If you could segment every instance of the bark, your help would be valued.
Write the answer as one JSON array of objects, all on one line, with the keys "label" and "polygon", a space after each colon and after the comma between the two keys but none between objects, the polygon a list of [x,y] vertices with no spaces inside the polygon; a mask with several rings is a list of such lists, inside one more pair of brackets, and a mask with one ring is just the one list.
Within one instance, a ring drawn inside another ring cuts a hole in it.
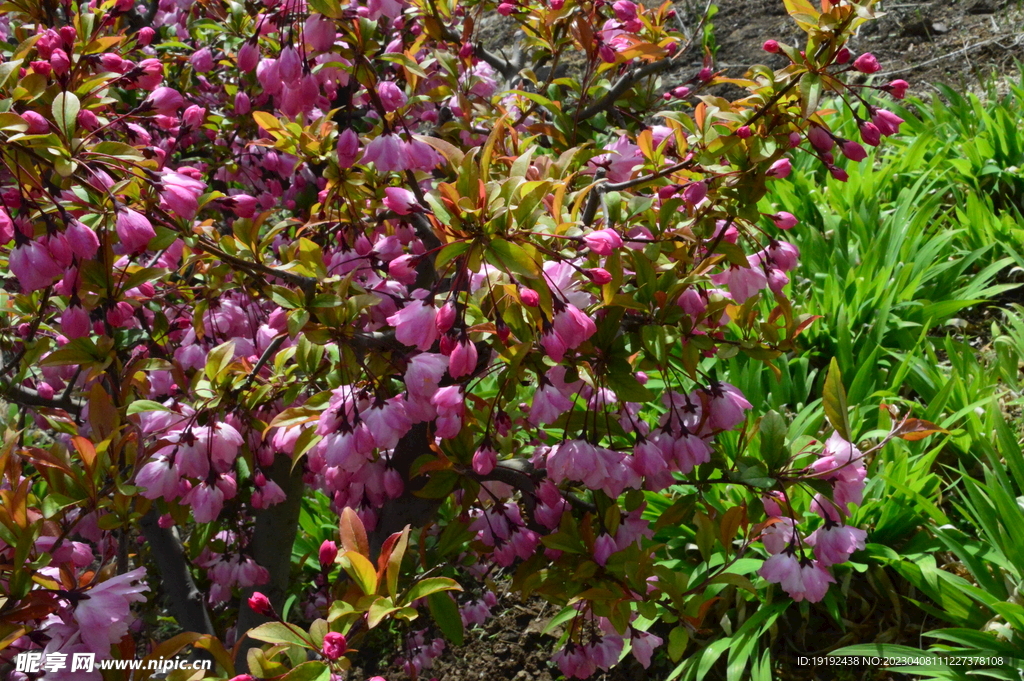
[{"label": "bark", "polygon": [[158,523],[158,514],[154,506],[142,519],[141,528],[158,567],[161,587],[167,597],[169,610],[183,630],[196,633],[214,635],[215,631],[205,605],[204,595],[197,587],[192,577],[187,559],[176,528],[161,528]]},{"label": "bark", "polygon": [[256,512],[252,549],[252,558],[267,570],[271,578],[267,584],[243,590],[236,632],[239,643],[235,666],[240,669],[244,668],[248,650],[263,644],[250,638],[243,638],[246,632],[269,620],[253,612],[247,605],[248,597],[258,591],[266,595],[276,610],[280,613],[288,592],[292,551],[298,528],[298,522],[304,488],[301,465],[291,471],[292,461],[285,457],[278,457],[266,476],[280,485],[287,497],[284,502]]}]

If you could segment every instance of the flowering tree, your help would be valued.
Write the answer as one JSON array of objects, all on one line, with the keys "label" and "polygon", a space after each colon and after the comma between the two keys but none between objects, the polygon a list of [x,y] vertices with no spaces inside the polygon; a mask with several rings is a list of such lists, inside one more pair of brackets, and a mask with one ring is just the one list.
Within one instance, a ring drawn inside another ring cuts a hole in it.
[{"label": "flowering tree", "polygon": [[[830,570],[864,545],[865,532],[844,523],[864,486],[866,454],[851,443],[841,379],[834,367],[826,380],[827,441],[788,443],[783,416],[756,414],[738,389],[721,379],[719,361],[741,353],[767,363],[790,350],[812,318],[795,316],[786,291],[798,250],[781,238],[797,219],[764,206],[767,184],[790,173],[789,153],[811,153],[839,180],[834,153],[860,162],[865,148],[832,132],[820,104],[826,96],[855,109],[865,145],[897,132],[901,119],[874,104],[880,91],[902,98],[907,84],[848,85],[841,74],[879,70],[872,55],[851,56],[846,38],[872,15],[873,0],[785,0],[808,39],[803,49],[768,41],[763,49],[789,58],[781,71],[755,65],[742,80],[686,67],[700,46],[699,17],[618,1],[501,2],[495,8],[520,34],[510,54],[481,45],[477,30],[496,5],[439,0],[154,2],[25,0],[0,7],[5,37],[0,68],[0,261],[5,262],[0,385],[7,408],[0,493],[0,654],[93,652],[102,657],[171,656],[188,647],[216,658],[218,674],[310,679],[345,673],[351,651],[381,626],[407,637],[398,662],[414,678],[449,641],[489,616],[496,576],[509,576],[513,589],[564,605],[565,635],[555,660],[565,676],[583,678],[617,663],[627,646],[645,667],[663,638],[648,631],[654,621],[673,623],[667,652],[676,660],[725,588],[757,601],[778,584],[793,600],[822,600],[834,578]],[[165,606],[181,633],[154,648],[156,613]],[[895,415],[890,436],[919,436],[932,426]],[[747,91],[733,102],[714,94],[724,83]],[[680,529],[683,546],[656,540],[666,528]]]}]

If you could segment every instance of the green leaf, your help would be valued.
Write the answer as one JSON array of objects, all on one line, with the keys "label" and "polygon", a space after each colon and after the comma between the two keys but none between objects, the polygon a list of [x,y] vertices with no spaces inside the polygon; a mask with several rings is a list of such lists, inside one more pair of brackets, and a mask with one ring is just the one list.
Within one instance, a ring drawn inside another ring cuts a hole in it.
[{"label": "green leaf", "polygon": [[769,471],[778,470],[786,461],[789,457],[789,451],[786,445],[787,424],[781,415],[771,410],[762,417],[759,427],[760,437],[760,450],[761,456]]},{"label": "green leaf", "polygon": [[670,658],[674,661],[678,661],[682,656],[687,646],[689,638],[688,632],[684,626],[679,625],[670,632],[669,637],[668,651]]},{"label": "green leaf", "polygon": [[339,563],[365,594],[371,595],[377,592],[377,577],[375,568],[368,558],[354,551],[347,551],[339,557]]},{"label": "green leaf", "polygon": [[408,592],[404,598],[404,602],[408,603],[435,593],[446,591],[461,591],[462,587],[454,580],[446,577],[438,577],[424,579],[415,584]]},{"label": "green leaf", "polygon": [[454,599],[448,593],[438,592],[427,596],[429,610],[433,618],[444,635],[453,644],[457,646],[463,645],[464,639],[464,630],[458,607]]},{"label": "green leaf", "polygon": [[531,278],[540,278],[540,267],[537,261],[525,248],[502,239],[498,238],[491,241],[487,249],[488,260],[493,264],[518,275]]},{"label": "green leaf", "polygon": [[210,352],[204,371],[205,375],[209,380],[214,381],[227,367],[231,362],[234,356],[235,343],[231,340],[216,347]]},{"label": "green leaf", "polygon": [[80,110],[81,106],[79,99],[75,94],[68,92],[61,92],[54,98],[51,109],[55,120],[66,137],[70,138],[73,134],[76,128],[77,116]]},{"label": "green leaf", "polygon": [[609,367],[610,371],[606,378],[608,386],[614,391],[620,400],[631,402],[649,402],[654,400],[654,393],[640,383],[626,361],[621,362],[612,362]]},{"label": "green leaf", "polygon": [[147,400],[136,400],[129,405],[127,409],[127,414],[130,415],[147,412],[159,411],[166,412],[171,412],[172,410],[158,402]]},{"label": "green leaf", "polygon": [[370,629],[374,628],[390,614],[399,610],[400,608],[395,606],[390,599],[381,597],[375,600],[371,605],[368,612],[368,619],[367,624]]},{"label": "green leaf", "polygon": [[247,635],[251,638],[269,643],[296,645],[306,648],[311,648],[311,644],[299,634],[296,627],[287,625],[281,622],[267,622],[249,631]]},{"label": "green leaf", "polygon": [[281,677],[281,681],[329,681],[331,677],[331,673],[329,668],[325,663],[318,661],[311,661],[300,664]]},{"label": "green leaf", "polygon": [[836,359],[832,358],[825,382],[823,396],[823,404],[827,418],[836,431],[848,442],[852,441],[850,430],[846,393],[842,381],[842,376]]}]

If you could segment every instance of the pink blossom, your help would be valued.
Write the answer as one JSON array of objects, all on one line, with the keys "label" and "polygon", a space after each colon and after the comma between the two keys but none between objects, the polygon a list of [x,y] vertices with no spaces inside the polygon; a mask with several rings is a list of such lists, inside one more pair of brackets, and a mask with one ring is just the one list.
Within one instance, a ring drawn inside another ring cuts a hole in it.
[{"label": "pink blossom", "polygon": [[182,502],[189,505],[192,510],[193,517],[197,523],[210,523],[218,517],[223,507],[225,495],[217,485],[209,485],[205,480],[198,485],[194,487],[183,497]]},{"label": "pink blossom", "polygon": [[136,211],[126,208],[117,212],[116,229],[120,241],[128,253],[135,254],[145,250],[151,240],[156,237],[156,233],[148,219]]},{"label": "pink blossom", "polygon": [[651,661],[651,657],[654,649],[659,647],[663,644],[663,640],[659,637],[653,634],[646,632],[633,630],[631,641],[632,654],[636,659],[645,669],[649,668]]},{"label": "pink blossom", "polygon": [[212,52],[209,47],[204,47],[194,52],[190,59],[190,63],[197,72],[203,73],[211,71],[214,66],[214,60]]},{"label": "pink blossom", "polygon": [[488,475],[495,467],[497,463],[497,453],[491,445],[485,444],[475,451],[472,461],[472,466],[474,471],[480,475]]},{"label": "pink blossom", "polygon": [[792,162],[787,158],[783,158],[774,162],[766,173],[767,177],[778,179],[784,179],[789,176],[792,170]]},{"label": "pink blossom", "polygon": [[814,547],[815,555],[821,565],[826,566],[845,562],[854,551],[864,550],[867,533],[863,530],[845,525],[836,524],[827,520],[824,525],[807,537],[806,543]]},{"label": "pink blossom", "polygon": [[476,369],[478,358],[478,353],[475,344],[467,339],[463,339],[453,349],[449,358],[449,373],[452,378],[455,379],[470,375]]},{"label": "pink blossom", "polygon": [[9,259],[9,268],[21,286],[23,291],[28,292],[45,288],[53,283],[54,279],[63,275],[63,269],[54,259],[46,247],[38,241],[28,241],[16,247],[11,253]]},{"label": "pink blossom", "polygon": [[863,53],[854,60],[853,65],[854,69],[862,73],[869,74],[875,73],[882,69],[876,57],[870,53]]},{"label": "pink blossom", "polygon": [[616,248],[621,248],[623,243],[621,238],[615,230],[608,228],[591,232],[583,237],[585,244],[595,253],[599,255],[610,255]]},{"label": "pink blossom", "polygon": [[173,116],[184,106],[185,101],[181,94],[175,89],[168,87],[157,87],[149,96],[146,101],[154,109],[160,114],[168,116]]},{"label": "pink blossom", "polygon": [[362,159],[363,163],[374,163],[377,170],[383,173],[396,171],[400,172],[410,168],[406,159],[408,152],[406,143],[394,134],[383,134],[374,139],[367,145]]},{"label": "pink blossom", "polygon": [[869,111],[871,112],[872,122],[879,131],[881,135],[889,136],[898,134],[900,125],[905,121],[892,112],[882,109],[872,107]]},{"label": "pink blossom", "polygon": [[708,406],[708,426],[715,430],[729,430],[733,428],[745,419],[745,410],[750,410],[752,406],[735,386],[724,382],[714,384],[708,389],[707,394],[710,398],[710,402]]},{"label": "pink blossom", "polygon": [[98,655],[107,656],[111,646],[119,642],[127,634],[132,617],[130,609],[131,603],[146,602],[142,592],[150,590],[143,581],[146,575],[146,569],[141,567],[111,578],[94,586],[82,594],[87,597],[75,601],[74,618],[79,627],[82,640],[88,650]]},{"label": "pink blossom", "polygon": [[429,349],[437,338],[436,317],[436,309],[433,305],[423,301],[413,300],[406,304],[401,310],[387,318],[387,322],[395,327],[395,338],[403,344],[416,347],[421,350],[425,351]]},{"label": "pink blossom", "polygon": [[251,72],[258,66],[260,56],[258,46],[255,41],[246,41],[238,51],[237,59],[239,70],[246,73]]},{"label": "pink blossom", "polygon": [[320,14],[310,14],[305,23],[303,32],[305,41],[315,50],[321,52],[329,52],[334,46],[336,36],[336,32],[334,24],[330,19]]},{"label": "pink blossom", "polygon": [[358,136],[351,128],[346,128],[339,136],[337,147],[337,152],[340,168],[350,168],[360,156],[360,142]]},{"label": "pink blossom", "polygon": [[781,211],[771,216],[770,216],[775,225],[780,229],[784,230],[788,230],[790,229],[798,224],[798,219],[793,214],[783,211]]},{"label": "pink blossom", "polygon": [[387,187],[385,190],[385,197],[383,201],[385,207],[397,214],[403,216],[421,210],[415,195],[412,191],[398,187]]},{"label": "pink blossom", "polygon": [[377,87],[377,93],[386,112],[391,112],[403,107],[409,99],[398,85],[392,81],[381,81]]}]

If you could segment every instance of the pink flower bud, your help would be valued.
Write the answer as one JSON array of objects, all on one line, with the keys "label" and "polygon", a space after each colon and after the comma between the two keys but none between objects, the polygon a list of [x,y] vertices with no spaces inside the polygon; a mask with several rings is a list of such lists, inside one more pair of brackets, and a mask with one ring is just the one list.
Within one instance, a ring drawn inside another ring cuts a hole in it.
[{"label": "pink flower bud", "polygon": [[350,168],[360,156],[360,142],[357,134],[351,128],[347,128],[339,137],[337,147],[338,161],[341,168]]},{"label": "pink flower bud", "polygon": [[752,136],[752,132],[749,126],[744,125],[740,127],[736,130],[736,136],[742,139],[747,139]]},{"label": "pink flower bud", "polygon": [[813,124],[807,131],[808,138],[814,148],[821,152],[828,152],[833,148],[834,142],[830,133],[822,127]]},{"label": "pink flower bud", "polygon": [[855,162],[859,162],[865,159],[867,155],[867,153],[863,147],[857,142],[851,140],[847,140],[842,143],[841,150],[844,156]]},{"label": "pink flower bud", "polygon": [[377,88],[377,92],[386,111],[391,112],[400,108],[406,104],[408,100],[404,92],[392,81],[383,81],[378,84]]},{"label": "pink flower bud", "polygon": [[767,52],[772,54],[776,54],[780,51],[780,47],[779,43],[775,40],[770,39],[763,42],[762,49]]},{"label": "pink flower bud", "polygon": [[766,173],[767,177],[778,179],[783,179],[789,176],[792,170],[792,164],[789,158],[782,158],[773,163],[772,165]]},{"label": "pink flower bud", "polygon": [[257,42],[247,42],[238,50],[237,61],[239,70],[246,73],[251,72],[257,67],[259,60],[259,50]]},{"label": "pink flower bud", "polygon": [[498,13],[506,17],[510,15],[515,12],[515,5],[508,3],[500,3],[497,8]]},{"label": "pink flower bud", "polygon": [[784,230],[788,230],[795,226],[798,222],[797,218],[790,213],[781,210],[780,212],[770,217],[778,228]]},{"label": "pink flower bud", "polygon": [[70,68],[71,64],[69,56],[63,49],[58,48],[53,51],[49,61],[51,67],[54,73],[59,76],[68,72]]},{"label": "pink flower bud", "polygon": [[329,660],[336,660],[343,656],[347,646],[347,642],[345,636],[336,632],[329,632],[324,636],[323,647],[323,656]]},{"label": "pink flower bud", "polygon": [[691,182],[683,189],[682,196],[685,202],[693,206],[698,204],[705,199],[707,192],[707,185],[703,182]]},{"label": "pink flower bud", "polygon": [[677,98],[682,99],[688,97],[690,93],[690,88],[683,86],[678,86],[671,91],[673,96]]},{"label": "pink flower bud", "polygon": [[182,116],[182,121],[186,126],[195,128],[201,126],[205,120],[206,110],[198,105],[190,105],[184,112]]},{"label": "pink flower bud", "polygon": [[321,545],[319,551],[319,560],[321,567],[325,569],[332,565],[337,557],[339,552],[338,548],[335,542],[326,539]]},{"label": "pink flower bud", "polygon": [[859,127],[862,140],[865,144],[872,146],[877,146],[880,142],[881,134],[878,128],[871,122],[862,122]]},{"label": "pink flower bud", "polygon": [[602,268],[592,268],[583,271],[590,280],[597,285],[603,285],[612,282],[612,275],[606,270]]},{"label": "pink flower bud", "polygon": [[21,114],[21,118],[28,124],[28,128],[27,132],[30,134],[46,134],[49,130],[49,123],[46,118],[34,111],[29,110]]},{"label": "pink flower bud", "polygon": [[248,604],[251,610],[262,616],[271,616],[273,609],[269,600],[265,595],[259,592],[255,592],[248,600]]},{"label": "pink flower bud", "polygon": [[846,64],[849,60],[852,55],[849,49],[843,46],[837,53],[835,58],[835,62],[840,65]]},{"label": "pink flower bud", "polygon": [[76,117],[76,121],[79,126],[89,131],[96,130],[99,126],[99,122],[95,113],[87,109],[81,109]]},{"label": "pink flower bud", "polygon": [[214,60],[212,52],[209,47],[204,47],[194,52],[190,58],[190,62],[194,70],[200,73],[205,73],[211,71],[214,67]]},{"label": "pink flower bud", "polygon": [[603,62],[611,64],[617,61],[617,55],[614,49],[608,43],[601,43],[598,49],[599,55]]},{"label": "pink flower bud", "polygon": [[138,44],[141,46],[148,46],[152,41],[156,33],[154,29],[150,27],[144,27],[136,33]]},{"label": "pink flower bud", "polygon": [[848,181],[849,177],[848,173],[844,169],[831,165],[828,169],[833,178],[839,181],[844,182]]},{"label": "pink flower bud", "polygon": [[862,73],[869,74],[875,73],[882,69],[874,54],[868,53],[864,53],[855,59],[853,66],[856,70]]},{"label": "pink flower bud", "polygon": [[905,97],[909,84],[905,80],[897,79],[888,84],[887,89],[896,100],[901,100]]},{"label": "pink flower bud", "polygon": [[539,303],[539,296],[538,292],[530,288],[524,287],[520,287],[519,292],[520,301],[527,307],[537,307]]},{"label": "pink flower bud", "polygon": [[383,201],[385,207],[397,214],[403,216],[419,211],[420,207],[413,192],[404,188],[396,187],[387,187],[385,190],[385,197]]}]

